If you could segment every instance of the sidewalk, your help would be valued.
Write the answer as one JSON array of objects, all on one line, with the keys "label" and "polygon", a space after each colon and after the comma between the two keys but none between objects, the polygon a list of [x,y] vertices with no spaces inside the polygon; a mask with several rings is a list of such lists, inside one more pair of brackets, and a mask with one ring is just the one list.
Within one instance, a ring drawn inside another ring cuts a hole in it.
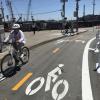
[{"label": "sidewalk", "polygon": [[[65,37],[66,36],[62,35],[61,30],[53,30],[49,31],[45,30],[47,31],[36,31],[36,32],[35,36],[33,32],[24,32],[26,39],[26,46],[30,48],[31,49],[44,44],[49,42],[52,41]],[[9,52],[8,51],[4,51],[6,52],[0,53],[0,59],[2,59],[4,55],[5,55]],[[74,34],[82,33],[88,31],[85,29],[79,29],[79,32]],[[5,33],[6,36],[10,34],[9,33]]]}]

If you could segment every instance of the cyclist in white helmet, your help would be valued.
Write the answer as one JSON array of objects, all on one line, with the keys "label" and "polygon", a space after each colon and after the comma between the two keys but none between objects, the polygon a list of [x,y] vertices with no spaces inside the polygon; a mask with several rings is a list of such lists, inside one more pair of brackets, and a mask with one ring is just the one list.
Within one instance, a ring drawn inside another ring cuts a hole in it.
[{"label": "cyclist in white helmet", "polygon": [[[15,50],[19,50],[21,53],[21,49],[25,44],[26,43],[24,34],[20,29],[20,25],[18,24],[13,24],[11,33],[10,34],[4,41],[5,42],[7,42],[11,40],[13,45],[13,47]],[[17,56],[13,55],[15,59],[16,65],[17,66],[18,66],[19,60],[15,57]]]}]

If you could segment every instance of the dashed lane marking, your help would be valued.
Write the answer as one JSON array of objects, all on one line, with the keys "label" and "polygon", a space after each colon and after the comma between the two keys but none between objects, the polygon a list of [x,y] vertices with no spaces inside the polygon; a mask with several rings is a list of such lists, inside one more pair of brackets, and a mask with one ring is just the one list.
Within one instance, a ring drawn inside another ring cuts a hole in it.
[{"label": "dashed lane marking", "polygon": [[60,49],[61,48],[57,48],[53,50],[53,53],[55,53],[59,51]]},{"label": "dashed lane marking", "polygon": [[60,39],[62,40],[57,40],[56,44],[62,43],[66,40]]},{"label": "dashed lane marking", "polygon": [[12,89],[13,91],[17,91],[27,80],[31,77],[33,73],[28,73],[25,77],[16,84]]},{"label": "dashed lane marking", "polygon": [[75,40],[75,42],[80,42],[84,44],[86,42],[83,40]]}]

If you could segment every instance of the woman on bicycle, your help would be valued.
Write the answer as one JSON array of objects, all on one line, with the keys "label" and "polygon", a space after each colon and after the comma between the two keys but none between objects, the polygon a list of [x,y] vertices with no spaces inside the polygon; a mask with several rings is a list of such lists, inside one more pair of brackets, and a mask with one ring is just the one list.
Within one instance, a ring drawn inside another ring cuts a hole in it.
[{"label": "woman on bicycle", "polygon": [[[24,33],[20,30],[20,25],[19,24],[13,24],[13,26],[12,26],[12,31],[10,32],[10,35],[6,38],[4,42],[9,42],[11,40],[12,41],[13,48],[18,51],[19,50],[20,51],[20,54],[21,54],[21,48],[25,45],[26,42],[25,39]],[[13,52],[13,55],[15,59],[15,64],[16,66],[20,66],[18,64],[19,63],[19,60],[17,58],[15,54],[15,52]],[[22,56],[22,55],[21,55]]]}]

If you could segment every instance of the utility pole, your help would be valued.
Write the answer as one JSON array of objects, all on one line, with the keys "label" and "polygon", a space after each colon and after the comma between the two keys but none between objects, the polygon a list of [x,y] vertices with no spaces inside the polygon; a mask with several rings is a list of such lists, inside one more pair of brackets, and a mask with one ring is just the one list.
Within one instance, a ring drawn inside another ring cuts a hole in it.
[{"label": "utility pole", "polygon": [[76,32],[78,32],[78,21],[79,17],[78,17],[79,5],[79,1],[81,0],[76,0]]},{"label": "utility pole", "polygon": [[95,5],[95,0],[93,0],[93,16],[95,12],[95,7],[96,3]]},{"label": "utility pole", "polygon": [[32,0],[29,0],[27,13],[27,21],[29,21],[29,18],[31,5]]},{"label": "utility pole", "polygon": [[68,2],[68,0],[61,0],[62,6],[61,14],[63,21],[65,18],[65,2]]},{"label": "utility pole", "polygon": [[67,0],[60,0],[62,4],[61,14],[63,23],[63,29],[65,25],[64,25],[66,22],[67,18],[65,16],[65,3],[69,1]]},{"label": "utility pole", "polygon": [[85,5],[84,3],[83,10],[83,18],[85,15]]}]

